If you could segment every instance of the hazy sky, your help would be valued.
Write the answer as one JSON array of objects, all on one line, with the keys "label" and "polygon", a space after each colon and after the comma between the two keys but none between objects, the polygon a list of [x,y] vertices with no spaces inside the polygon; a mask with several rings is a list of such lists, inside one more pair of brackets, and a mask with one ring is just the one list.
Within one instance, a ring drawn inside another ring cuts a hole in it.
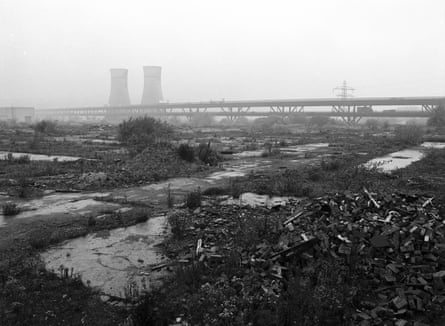
[{"label": "hazy sky", "polygon": [[0,0],[0,105],[30,105],[38,108],[95,105],[105,105],[108,100],[110,83],[109,68],[128,68],[130,97],[133,104],[140,103],[143,84],[142,65],[159,65],[163,67],[163,90],[165,98],[170,101],[194,100],[331,97],[333,88],[345,80],[356,89],[355,96],[412,96],[445,95],[445,0],[295,0],[291,1],[225,0],[121,0]]}]

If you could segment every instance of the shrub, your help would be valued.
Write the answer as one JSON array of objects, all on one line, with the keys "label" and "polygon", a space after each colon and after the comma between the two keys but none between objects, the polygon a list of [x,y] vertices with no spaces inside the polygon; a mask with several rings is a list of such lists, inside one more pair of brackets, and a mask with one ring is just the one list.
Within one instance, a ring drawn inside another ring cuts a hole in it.
[{"label": "shrub", "polygon": [[30,156],[28,155],[21,155],[14,160],[16,163],[23,164],[27,164],[31,162]]},{"label": "shrub", "polygon": [[31,162],[30,156],[28,155],[21,155],[18,157],[13,157],[15,156],[11,153],[9,153],[6,155],[6,159],[8,162],[22,164],[26,164]]},{"label": "shrub", "polygon": [[57,125],[55,122],[47,120],[43,120],[35,124],[34,129],[35,132],[45,134],[56,134],[57,132]]},{"label": "shrub", "polygon": [[201,206],[202,195],[200,189],[197,190],[189,193],[188,192],[186,199],[186,205],[189,209],[193,209],[197,208]]},{"label": "shrub", "polygon": [[414,124],[408,124],[410,125],[399,126],[396,128],[395,133],[395,139],[400,142],[405,144],[414,145],[418,144],[422,141],[424,132],[422,127]]},{"label": "shrub", "polygon": [[19,214],[21,210],[20,209],[15,203],[11,202],[6,202],[2,207],[3,215],[6,216],[11,216]]},{"label": "shrub", "polygon": [[181,159],[182,159],[188,162],[193,162],[195,158],[195,154],[194,150],[190,145],[186,144],[181,144],[178,149],[178,153]]},{"label": "shrub", "polygon": [[244,191],[241,181],[240,181],[236,179],[231,179],[230,182],[230,194],[234,199],[239,198],[239,197]]},{"label": "shrub", "polygon": [[97,223],[97,222],[94,216],[90,215],[89,214],[87,221],[87,226],[90,227],[94,227]]},{"label": "shrub", "polygon": [[445,128],[445,107],[442,105],[433,110],[433,111],[427,122],[428,127],[429,126],[434,127],[438,130],[444,130]]},{"label": "shrub", "polygon": [[171,227],[171,231],[174,237],[178,238],[182,238],[189,223],[189,218],[186,212],[177,211],[172,213],[168,215],[168,221]]},{"label": "shrub", "polygon": [[31,238],[30,240],[30,244],[33,248],[38,250],[47,247],[50,243],[50,238],[46,236],[42,235],[38,235],[36,236]]},{"label": "shrub", "polygon": [[205,190],[204,190],[202,194],[206,196],[216,196],[223,195],[227,193],[227,190],[223,188],[217,187],[211,187]]},{"label": "shrub", "polygon": [[216,151],[211,148],[210,143],[210,142],[206,144],[201,143],[198,147],[197,151],[199,160],[206,164],[213,166],[217,165],[220,160],[220,158]]},{"label": "shrub", "polygon": [[23,176],[22,176],[18,178],[18,184],[16,190],[17,188],[17,195],[21,198],[26,198],[30,196],[32,192],[32,189],[31,180]]},{"label": "shrub", "polygon": [[322,170],[327,171],[336,171],[340,169],[341,167],[345,165],[345,162],[339,159],[332,159],[326,160],[322,159],[321,164],[320,163]]},{"label": "shrub", "polygon": [[172,195],[171,186],[172,185],[168,184],[167,193],[167,206],[168,208],[172,208],[174,205],[174,196]]},{"label": "shrub", "polygon": [[322,172],[320,168],[312,168],[307,172],[309,180],[315,182],[322,180],[323,176]]},{"label": "shrub", "polygon": [[131,118],[118,125],[118,140],[135,152],[140,152],[150,145],[158,144],[167,140],[173,132],[173,129],[166,123],[150,117],[141,117],[137,118]]}]

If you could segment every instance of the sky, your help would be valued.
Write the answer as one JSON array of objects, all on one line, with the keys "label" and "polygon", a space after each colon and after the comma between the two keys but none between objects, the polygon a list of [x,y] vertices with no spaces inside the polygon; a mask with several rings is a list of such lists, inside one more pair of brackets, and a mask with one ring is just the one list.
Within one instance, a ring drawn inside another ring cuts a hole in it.
[{"label": "sky", "polygon": [[162,86],[165,99],[171,102],[192,101],[334,97],[333,89],[345,80],[355,89],[354,96],[445,96],[445,0],[436,0],[226,0],[0,0],[0,105],[23,105],[41,108],[89,106],[107,105],[110,88],[110,68],[128,68],[128,84],[132,104],[140,104],[143,86],[143,65],[162,65]]}]

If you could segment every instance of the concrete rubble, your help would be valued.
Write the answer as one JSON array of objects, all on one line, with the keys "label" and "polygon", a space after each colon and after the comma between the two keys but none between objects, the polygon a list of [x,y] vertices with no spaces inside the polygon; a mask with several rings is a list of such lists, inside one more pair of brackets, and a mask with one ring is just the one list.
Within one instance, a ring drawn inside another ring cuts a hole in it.
[{"label": "concrete rubble", "polygon": [[[255,286],[263,289],[265,295],[279,296],[297,268],[304,270],[317,266],[316,261],[335,261],[339,266],[339,278],[356,292],[349,295],[354,304],[342,307],[354,325],[429,325],[428,320],[435,314],[444,312],[445,294],[445,216],[441,216],[433,198],[399,193],[373,193],[364,188],[361,193],[343,192],[303,202],[292,201],[286,206],[254,209],[234,206],[220,206],[217,210],[213,204],[191,213],[183,212],[190,223],[184,234],[192,240],[185,252],[169,253],[181,264],[201,264],[207,268],[213,268],[219,264],[226,264],[235,253],[240,255],[239,261],[247,276],[236,281],[237,285],[229,281],[234,286],[249,287],[248,282],[261,282]],[[247,216],[268,218],[267,236],[258,245],[238,248],[234,232]]]}]

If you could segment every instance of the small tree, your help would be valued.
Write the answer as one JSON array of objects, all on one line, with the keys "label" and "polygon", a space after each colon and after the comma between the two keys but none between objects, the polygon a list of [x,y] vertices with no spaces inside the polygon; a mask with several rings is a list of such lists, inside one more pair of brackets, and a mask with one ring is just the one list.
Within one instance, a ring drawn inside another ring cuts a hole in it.
[{"label": "small tree", "polygon": [[122,122],[118,127],[118,139],[132,150],[136,152],[140,152],[151,145],[167,142],[173,133],[172,127],[166,123],[150,117],[140,117],[138,118],[131,118],[128,120]]},{"label": "small tree", "polygon": [[416,145],[420,143],[422,141],[423,137],[424,131],[422,127],[414,124],[407,124],[409,125],[398,126],[395,131],[395,139],[400,142],[403,143],[411,145]]},{"label": "small tree", "polygon": [[57,134],[57,125],[55,122],[47,120],[42,120],[34,125],[34,130],[36,133],[47,134]]},{"label": "small tree", "polygon": [[194,148],[187,144],[181,144],[178,149],[178,153],[181,159],[182,159],[189,162],[193,162],[195,158],[195,152]]},{"label": "small tree", "polygon": [[441,105],[434,110],[433,110],[427,122],[427,125],[436,128],[436,130],[445,130],[445,105]]}]

